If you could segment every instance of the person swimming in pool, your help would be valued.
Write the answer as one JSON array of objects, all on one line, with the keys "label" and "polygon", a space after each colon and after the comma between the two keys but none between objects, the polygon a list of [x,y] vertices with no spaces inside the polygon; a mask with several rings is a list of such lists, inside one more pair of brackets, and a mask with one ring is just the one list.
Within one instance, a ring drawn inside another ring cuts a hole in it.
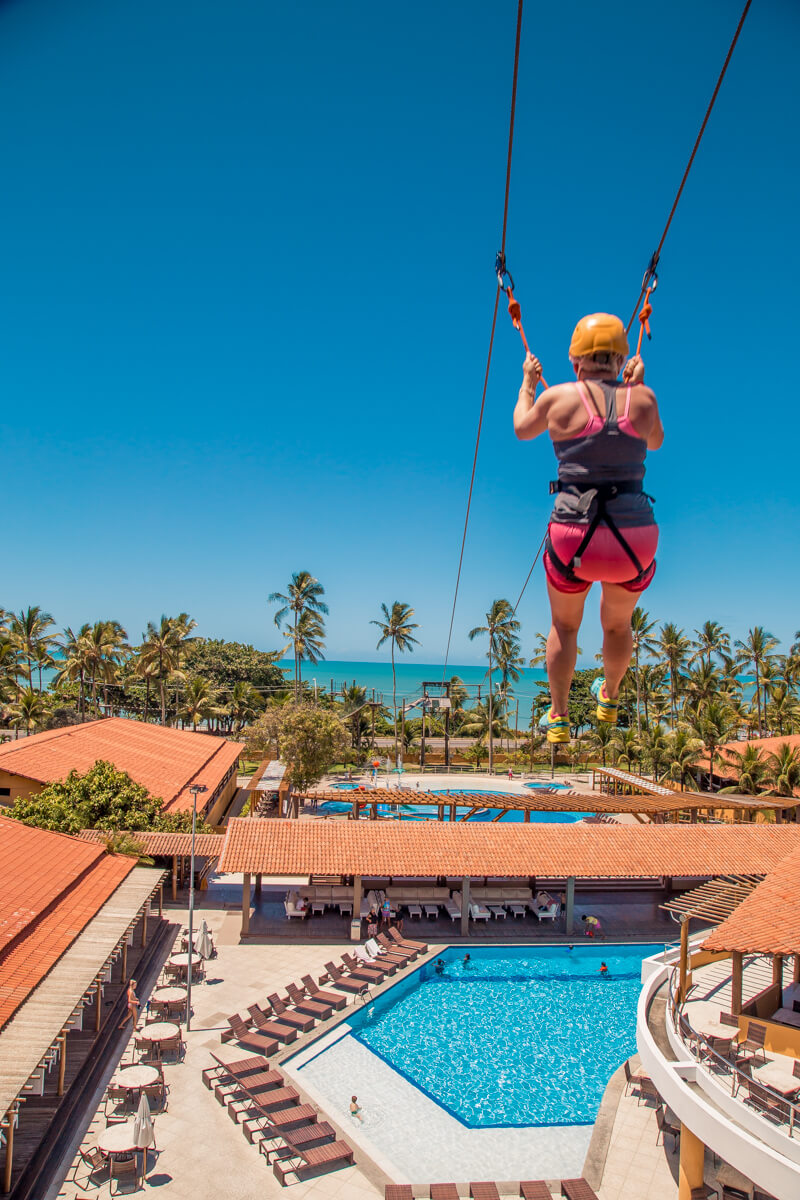
[{"label": "person swimming in pool", "polygon": [[639,598],[654,578],[658,530],[649,496],[642,490],[647,451],[660,449],[665,437],[654,392],[644,385],[644,364],[637,354],[624,363],[629,350],[625,328],[618,317],[600,312],[581,318],[573,333],[568,353],[577,380],[547,388],[536,400],[535,392],[542,375],[541,363],[529,353],[523,365],[523,379],[513,417],[517,439],[529,440],[549,432],[558,462],[558,478],[550,486],[556,498],[549,525],[544,560],[552,622],[547,641],[546,663],[552,703],[539,722],[552,744],[570,741],[568,701],[577,655],[577,641],[586,598],[593,582],[602,583],[603,675],[592,683],[598,721],[616,725],[621,681],[629,666],[633,650],[631,616]]},{"label": "person swimming in pool", "polygon": [[470,953],[466,953],[462,964],[464,968],[471,966],[472,961]]},{"label": "person swimming in pool", "polygon": [[607,976],[609,972],[606,962],[601,962],[600,971],[600,976]]},{"label": "person swimming in pool", "polygon": [[441,958],[437,960],[435,967],[435,971],[436,975],[441,976],[444,974],[445,966],[444,962]]},{"label": "person swimming in pool", "polygon": [[349,1108],[351,1116],[363,1124],[363,1108],[358,1103],[358,1099],[356,1095],[352,1095]]}]

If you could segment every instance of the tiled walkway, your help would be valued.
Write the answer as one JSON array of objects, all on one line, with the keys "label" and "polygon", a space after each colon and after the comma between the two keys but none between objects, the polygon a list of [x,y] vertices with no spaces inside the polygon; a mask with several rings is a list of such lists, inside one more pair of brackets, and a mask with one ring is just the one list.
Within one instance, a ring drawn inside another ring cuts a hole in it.
[{"label": "tiled walkway", "polygon": [[638,1101],[638,1097],[633,1093],[620,1099],[608,1152],[601,1186],[598,1193],[599,1200],[677,1200],[678,1158],[671,1137],[666,1138],[666,1147],[656,1143],[657,1131],[654,1107]]}]

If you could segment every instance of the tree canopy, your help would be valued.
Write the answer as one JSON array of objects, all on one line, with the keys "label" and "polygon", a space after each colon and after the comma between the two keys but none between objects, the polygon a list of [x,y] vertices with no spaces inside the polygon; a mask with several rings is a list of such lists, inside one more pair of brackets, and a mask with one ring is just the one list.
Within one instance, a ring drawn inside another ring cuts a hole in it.
[{"label": "tree canopy", "polygon": [[[98,760],[83,776],[73,769],[65,780],[51,782],[36,795],[16,800],[10,815],[28,825],[74,835],[84,829],[96,829],[110,831],[184,831],[191,828],[191,813],[162,813],[162,799],[151,796],[147,789],[133,780],[126,772],[117,770],[109,761]],[[211,827],[198,819],[198,830],[209,831]]]}]

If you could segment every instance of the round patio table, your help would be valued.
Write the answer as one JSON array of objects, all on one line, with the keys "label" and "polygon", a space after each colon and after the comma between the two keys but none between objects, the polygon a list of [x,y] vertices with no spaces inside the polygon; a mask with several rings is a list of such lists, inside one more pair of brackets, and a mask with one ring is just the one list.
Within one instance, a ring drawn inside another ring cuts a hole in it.
[{"label": "round patio table", "polygon": [[175,1003],[185,1003],[187,994],[185,986],[168,986],[156,990],[152,993],[151,1002],[156,1002],[168,1004]]},{"label": "round patio table", "polygon": [[180,1036],[180,1029],[177,1024],[170,1022],[163,1021],[161,1022],[155,1022],[145,1026],[138,1032],[138,1036],[147,1041],[154,1042],[159,1042]]},{"label": "round patio table", "polygon": [[[189,958],[188,953],[179,953],[171,956],[169,960],[170,964],[181,969],[185,972],[188,971],[188,966]],[[201,957],[195,952],[192,957],[192,964],[193,974],[201,969],[203,961]]]},{"label": "round patio table", "polygon": [[110,1125],[97,1136],[97,1147],[105,1154],[130,1153],[137,1150],[135,1138],[135,1119],[126,1122]]},{"label": "round patio table", "polygon": [[130,1090],[139,1090],[147,1086],[157,1084],[161,1078],[159,1072],[155,1067],[140,1064],[125,1068],[117,1072],[112,1081],[113,1084]]}]

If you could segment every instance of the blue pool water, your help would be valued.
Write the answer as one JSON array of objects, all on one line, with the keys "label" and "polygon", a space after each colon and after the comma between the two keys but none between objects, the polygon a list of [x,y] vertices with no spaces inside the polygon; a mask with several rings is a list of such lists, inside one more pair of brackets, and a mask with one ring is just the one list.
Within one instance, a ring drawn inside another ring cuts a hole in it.
[{"label": "blue pool water", "polygon": [[[405,820],[428,820],[437,818],[438,810],[435,805],[408,805],[400,801],[394,806],[378,804],[379,816],[396,817]],[[541,811],[531,813],[530,819],[532,823],[575,823],[588,814],[580,812],[569,812],[565,813]],[[319,807],[319,812],[344,813],[351,811],[351,801],[325,801]],[[444,796],[457,797],[470,794],[487,794],[491,789],[474,789],[431,789],[434,793]],[[499,816],[502,809],[486,809],[471,816],[468,820],[475,823],[490,822]],[[521,809],[507,811],[500,821],[507,823],[523,822],[524,814]],[[456,810],[458,818],[464,815],[471,809],[469,805],[459,805]],[[524,786],[550,790],[550,784],[527,784]],[[341,790],[351,790],[358,785],[336,784]],[[552,790],[567,790],[566,785],[554,784]],[[365,789],[363,798],[369,801],[369,789]]]},{"label": "blue pool water", "polygon": [[[469,1128],[576,1125],[593,1123],[609,1077],[635,1049],[635,1018],[642,960],[662,948],[656,945],[621,945],[589,946],[581,944],[568,951],[566,947],[491,947],[470,949],[471,964],[463,965],[464,948],[450,948],[442,954],[444,973],[437,976],[433,961],[349,1018],[352,1035]],[[601,960],[610,968],[607,978],[599,974]]]}]

